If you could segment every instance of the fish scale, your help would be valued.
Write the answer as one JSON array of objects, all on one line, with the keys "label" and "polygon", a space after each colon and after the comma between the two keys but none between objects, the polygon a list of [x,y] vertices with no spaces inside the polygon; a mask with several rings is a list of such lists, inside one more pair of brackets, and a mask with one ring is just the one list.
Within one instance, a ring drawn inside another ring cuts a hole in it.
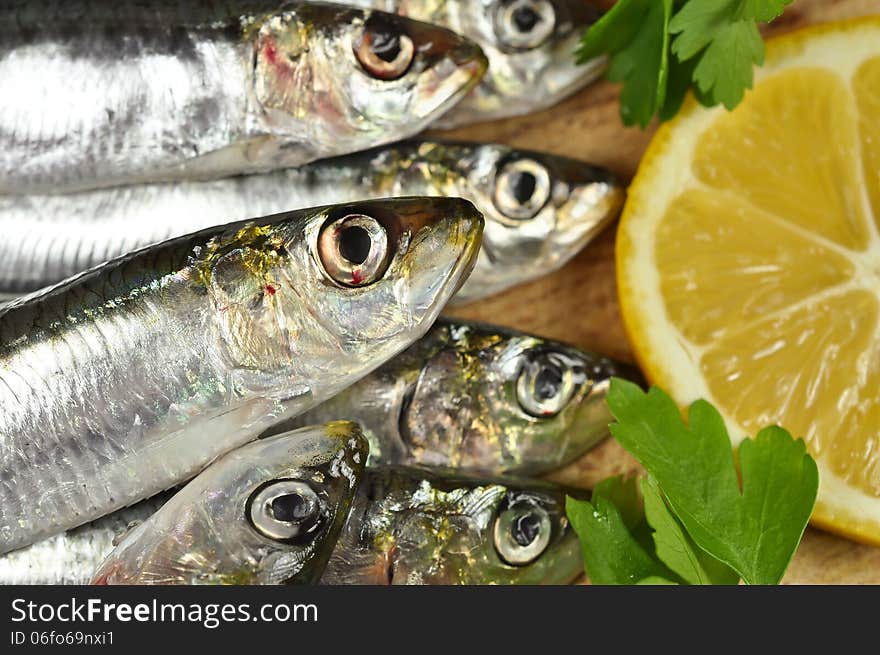
[{"label": "fish scale", "polygon": [[[446,29],[377,12],[317,2],[280,2],[276,0],[240,0],[229,2],[170,3],[159,0],[102,0],[87,4],[54,0],[0,4],[0,97],[0,194],[54,193],[152,180],[209,179],[299,165],[315,159],[355,151],[415,134],[454,104],[483,74],[487,61],[477,46]],[[411,39],[416,47],[405,71],[393,80],[384,80],[364,63],[370,61],[357,46],[369,42],[378,22]]]},{"label": "fish scale", "polygon": [[[177,380],[167,378],[166,362],[145,357],[153,348],[157,352],[179,352],[173,329],[158,334],[146,326],[151,323],[138,316],[114,326],[112,317],[106,323],[100,319],[88,325],[76,324],[57,328],[61,336],[54,338],[54,370],[46,371],[43,349],[30,350],[4,362],[12,369],[29,373],[21,385],[15,385],[17,404],[10,398],[0,397],[0,434],[21,433],[21,427],[13,425],[14,417],[21,414],[10,408],[38,408],[38,413],[26,415],[33,427],[40,426],[39,430],[29,430],[32,452],[39,452],[51,443],[63,448],[73,440],[79,444],[80,457],[68,457],[64,466],[36,466],[26,450],[21,453],[24,461],[9,463],[5,458],[11,449],[5,448],[0,452],[2,467],[32,471],[33,496],[17,494],[0,499],[4,513],[23,499],[50,497],[60,504],[51,508],[54,515],[65,518],[98,507],[116,505],[115,499],[123,497],[130,484],[133,489],[147,488],[153,479],[168,479],[147,471],[131,480],[122,472],[110,472],[101,452],[108,442],[99,435],[124,433],[128,427],[121,424],[125,416],[150,417],[151,411],[137,397],[116,395],[120,407],[114,413],[102,402],[94,399],[112,398],[114,389],[142,388],[142,397],[155,397],[171,393]],[[83,357],[102,375],[84,382],[75,372],[83,368],[67,354],[80,350],[71,338],[80,330],[94,330],[96,348]],[[205,378],[215,377],[218,373],[194,358],[186,364]],[[78,485],[66,493],[51,495],[48,491],[63,486],[63,480],[88,479],[88,484]],[[175,313],[172,306],[164,305],[163,324]],[[111,366],[112,362],[124,354],[127,366]],[[56,321],[50,317],[38,317],[35,322],[38,329],[43,318],[55,325]],[[83,405],[82,397],[92,398],[92,405]],[[49,520],[51,515],[44,511],[43,520]],[[32,332],[30,338],[39,338],[39,332]],[[44,472],[49,473],[46,479],[39,476]],[[124,347],[113,347],[118,342]]]},{"label": "fish scale", "polygon": [[[339,421],[324,425],[314,426],[245,445],[212,463],[154,513],[119,539],[118,545],[94,571],[84,571],[98,584],[271,584],[314,583],[321,575],[347,515],[364,467],[367,445],[356,424]],[[302,514],[297,518],[276,515],[272,493],[298,498]]]},{"label": "fish scale", "polygon": [[[272,431],[341,417],[359,422],[370,443],[371,465],[443,466],[473,473],[534,475],[547,474],[577,459],[610,434],[607,425],[613,421],[605,400],[612,376],[642,381],[637,370],[626,364],[555,341],[495,326],[440,318],[424,337],[393,359],[331,399],[276,427]],[[549,398],[544,398],[536,387],[541,370],[561,380]],[[534,404],[548,401],[555,404],[542,406],[546,411],[535,412]]]},{"label": "fish scale", "polygon": [[[171,35],[163,40],[158,32],[149,45],[139,33],[126,35],[132,51],[119,58],[120,39],[109,29],[90,34],[88,51],[71,56],[64,42],[52,43],[52,31],[42,36],[46,40],[17,48],[14,56],[5,56],[0,48],[0,78],[19,89],[17,93],[4,93],[0,125],[17,125],[17,138],[8,138],[0,130],[1,161],[6,189],[40,180],[48,184],[74,185],[110,175],[133,176],[148,166],[157,170],[170,167],[180,160],[216,150],[236,139],[248,138],[248,110],[243,94],[216,93],[216,89],[246,88],[248,45],[231,41],[216,43],[209,53],[196,52],[194,57],[179,57],[180,43]],[[141,116],[186,116],[184,122],[140,120]],[[107,98],[95,103],[92,89],[107,89]],[[40,70],[40,87],[27,82],[32,70]],[[56,108],[50,105],[56,95],[72,101]],[[44,88],[53,88],[52,96],[47,97]],[[114,116],[111,120],[102,120],[102,114]],[[162,52],[175,53],[174,57],[163,56]]]},{"label": "fish scale", "polygon": [[[456,199],[405,199],[299,211],[211,229],[130,254],[40,294],[14,302],[0,310],[0,544],[0,553],[80,524],[180,483],[216,456],[254,438],[283,417],[302,411],[347,386],[422,335],[473,264],[483,220],[469,203]],[[317,252],[318,236],[334,211],[379,216],[387,227],[389,258],[382,276],[368,286],[352,288],[329,281],[319,262],[334,253]],[[271,296],[263,291],[267,279],[276,280],[280,290]],[[247,250],[252,259],[239,258]],[[265,269],[252,263],[266,261]]]},{"label": "fish scale", "polygon": [[[382,466],[368,469],[353,501],[351,510],[320,583],[335,585],[364,584],[449,584],[567,584],[583,571],[583,563],[578,542],[564,514],[565,491],[553,485],[520,479],[503,477],[492,480],[461,476],[451,469],[426,470]],[[503,560],[512,546],[499,542],[499,537],[517,526],[511,518],[511,509],[539,519],[539,532],[545,532],[547,538],[543,548],[535,550],[532,557],[514,567]]]},{"label": "fish scale", "polygon": [[[0,584],[87,584],[106,557],[126,551],[126,545],[139,531],[145,544],[157,546],[151,553],[135,550],[137,557],[110,560],[105,582],[148,583],[163,573],[177,572],[173,578],[164,578],[164,582],[181,582],[178,576],[187,575],[187,582],[287,582],[281,574],[291,569],[291,561],[274,557],[284,551],[304,549],[293,561],[294,570],[313,558],[310,577],[319,576],[344,520],[365,460],[367,446],[355,425],[338,421],[332,425],[315,426],[243,447],[205,468],[187,487],[165,492],[80,526],[0,557]],[[244,516],[253,489],[302,475],[323,492],[322,511],[331,523],[312,533],[317,541],[311,546],[300,541],[293,544],[279,543],[258,534]],[[183,495],[162,514],[159,510],[179,493]],[[248,579],[239,577],[244,568],[254,576]],[[187,525],[168,526],[178,519]],[[147,522],[150,529],[138,529],[138,525]],[[157,521],[165,521],[163,527],[154,527]]]},{"label": "fish scale", "polygon": [[125,532],[132,523],[141,522],[157,511],[174,493],[165,492],[157,496],[141,502],[131,507],[121,509],[86,525],[52,537],[22,549],[0,556],[0,584],[8,585],[17,584],[87,584],[94,570],[104,557],[112,551],[116,539]]},{"label": "fish scale", "polygon": [[[487,219],[482,252],[473,274],[456,297],[462,302],[489,295],[551,271],[567,262],[587,241],[615,217],[624,197],[622,188],[609,173],[579,161],[497,145],[413,140],[338,158],[326,159],[300,168],[212,181],[141,185],[98,190],[64,195],[0,196],[0,230],[6,237],[0,244],[0,291],[23,292],[46,286],[133,249],[177,235],[208,227],[219,218],[233,220],[306,206],[388,196],[460,196],[474,202]],[[499,205],[494,191],[508,161],[527,161],[547,172],[547,199],[530,217],[511,219]]]},{"label": "fish scale", "polygon": [[[381,467],[364,471],[362,483],[351,491],[355,497],[338,540],[327,551],[333,550],[321,582],[326,584],[567,584],[583,571],[579,544],[564,516],[564,491],[554,485],[511,478],[488,480],[461,477],[449,470],[429,472],[403,468]],[[210,496],[229,497],[234,485],[218,485],[211,496],[190,494],[186,503],[178,502],[171,511],[161,509],[173,495],[167,492],[21,550],[0,556],[0,584],[86,584],[96,572],[112,571],[117,583],[148,582],[156,572],[186,569],[194,576],[211,574],[212,547],[223,552],[248,552],[249,531],[241,529],[241,509],[233,516],[223,515],[205,503]],[[546,508],[551,523],[540,526],[553,534],[546,548],[525,566],[513,567],[499,560],[496,527],[511,502]],[[200,524],[210,529],[169,529],[169,519],[180,516],[179,523]],[[198,475],[191,484],[194,488],[203,483],[215,464]],[[131,521],[144,526],[126,530]],[[363,457],[353,461],[354,466],[363,466]],[[178,547],[163,548],[163,541]],[[180,555],[185,552],[186,566]]]}]

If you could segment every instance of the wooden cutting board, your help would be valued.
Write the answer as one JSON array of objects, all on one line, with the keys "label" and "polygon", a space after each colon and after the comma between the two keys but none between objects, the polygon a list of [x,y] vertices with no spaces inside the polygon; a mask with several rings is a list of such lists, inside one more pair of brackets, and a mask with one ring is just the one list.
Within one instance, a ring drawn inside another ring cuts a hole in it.
[{"label": "wooden cutting board", "polygon": [[[614,242],[616,228],[613,224],[563,270],[480,303],[455,309],[451,314],[463,318],[503,323],[512,327],[561,340],[631,362],[634,358],[623,328],[615,283]],[[466,127],[441,134],[445,137],[497,142],[579,158],[608,168],[627,182],[631,179],[654,131],[623,127],[618,117],[617,86],[601,81],[552,109],[527,116]],[[810,528],[784,580],[793,584],[880,584],[880,548],[868,547]],[[765,33],[777,34],[811,24],[870,14],[880,14],[880,0],[797,0]],[[637,464],[611,439],[560,475],[561,479],[587,486],[609,475],[637,470]]]}]

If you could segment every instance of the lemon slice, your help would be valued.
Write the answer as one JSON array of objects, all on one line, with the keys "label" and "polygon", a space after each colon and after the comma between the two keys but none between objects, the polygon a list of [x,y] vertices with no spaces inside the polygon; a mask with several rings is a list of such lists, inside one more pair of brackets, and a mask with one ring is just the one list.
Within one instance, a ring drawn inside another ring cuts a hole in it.
[{"label": "lemon slice", "polygon": [[617,237],[618,286],[626,328],[646,375],[684,405],[704,396],[721,410],[735,443],[774,422],[805,438],[820,467],[820,492],[814,516],[815,523],[858,539],[880,544],[880,16],[810,28],[769,41],[765,66],[756,71],[755,87],[733,112],[703,108],[689,98],[680,115],[658,131],[632,185]]}]

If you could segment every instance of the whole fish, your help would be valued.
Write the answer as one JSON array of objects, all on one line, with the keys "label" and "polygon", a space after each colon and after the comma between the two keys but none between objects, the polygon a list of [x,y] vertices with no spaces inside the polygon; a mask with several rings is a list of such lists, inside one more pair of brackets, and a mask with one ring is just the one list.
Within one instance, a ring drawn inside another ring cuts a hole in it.
[{"label": "whole fish", "polygon": [[490,584],[567,584],[584,572],[579,542],[565,516],[565,494],[560,487],[536,482],[470,480],[438,471],[431,473],[414,469],[379,468],[367,470],[354,500],[351,512],[321,580],[322,584],[390,584],[443,585]]},{"label": "whole fish", "polygon": [[210,460],[256,437],[272,425],[333,396],[423,335],[474,264],[483,220],[465,200],[409,198],[316,208],[231,224],[162,243],[120,258],[46,291],[6,305],[0,315],[0,552],[11,550],[94,519],[188,479]]},{"label": "whole fish", "polygon": [[553,341],[494,326],[440,319],[421,340],[338,395],[284,424],[291,426],[320,422],[336,416],[359,422],[370,441],[370,463],[452,467],[461,471],[489,474],[539,475],[553,471],[581,456],[609,434],[608,425],[613,419],[605,401],[612,375],[640,381],[638,371],[624,364]]},{"label": "whole fish", "polygon": [[17,0],[0,7],[0,193],[50,192],[156,179],[207,178],[299,165],[319,158],[350,152],[415,134],[449,108],[473,86],[485,70],[487,60],[476,45],[445,29],[380,12],[319,3],[272,0],[204,0],[182,3],[165,0]]},{"label": "whole fish", "polygon": [[587,29],[601,17],[599,3],[588,0],[346,0],[346,4],[371,7],[447,27],[478,43],[488,57],[490,67],[481,82],[455,107],[436,121],[434,126],[448,128],[470,123],[529,113],[551,106],[597,79],[605,69],[606,58],[599,58],[578,66],[573,53]]},{"label": "whole fish", "polygon": [[93,584],[273,584],[288,583],[313,584],[319,580],[348,514],[354,494],[363,472],[369,446],[355,423],[337,422],[321,426],[312,426],[245,445],[216,461],[172,497],[162,508],[124,535],[117,546],[94,571]]},{"label": "whole fish", "polygon": [[622,187],[609,173],[579,161],[497,145],[424,141],[410,141],[315,163],[296,169],[210,181],[119,187],[62,195],[0,196],[0,292],[26,292],[41,288],[136,248],[213,225],[220,217],[224,222],[309,206],[391,196],[456,196],[471,200],[486,219],[481,253],[471,276],[457,296],[457,302],[472,301],[550,272],[562,266],[616,216],[625,195]]}]

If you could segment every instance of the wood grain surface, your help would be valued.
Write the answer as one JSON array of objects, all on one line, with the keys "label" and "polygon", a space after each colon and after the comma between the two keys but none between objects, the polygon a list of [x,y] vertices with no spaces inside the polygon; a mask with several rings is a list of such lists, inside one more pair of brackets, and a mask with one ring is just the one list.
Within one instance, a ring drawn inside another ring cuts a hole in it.
[{"label": "wood grain surface", "polygon": [[[452,316],[498,323],[561,340],[631,362],[633,355],[622,324],[615,281],[614,244],[616,225],[611,226],[563,269],[534,282],[520,286],[487,301],[454,309]],[[601,81],[553,108],[527,116],[465,127],[439,136],[497,142],[579,158],[606,167],[628,183],[636,171],[641,157],[654,131],[623,127],[618,117],[617,86]],[[784,581],[791,584],[880,584],[880,548],[864,546],[809,527]],[[871,14],[880,14],[880,0],[798,0],[766,31],[767,35],[782,33],[811,24]],[[553,477],[588,487],[608,475],[638,471],[638,464],[615,442],[609,439],[580,461]]]}]

